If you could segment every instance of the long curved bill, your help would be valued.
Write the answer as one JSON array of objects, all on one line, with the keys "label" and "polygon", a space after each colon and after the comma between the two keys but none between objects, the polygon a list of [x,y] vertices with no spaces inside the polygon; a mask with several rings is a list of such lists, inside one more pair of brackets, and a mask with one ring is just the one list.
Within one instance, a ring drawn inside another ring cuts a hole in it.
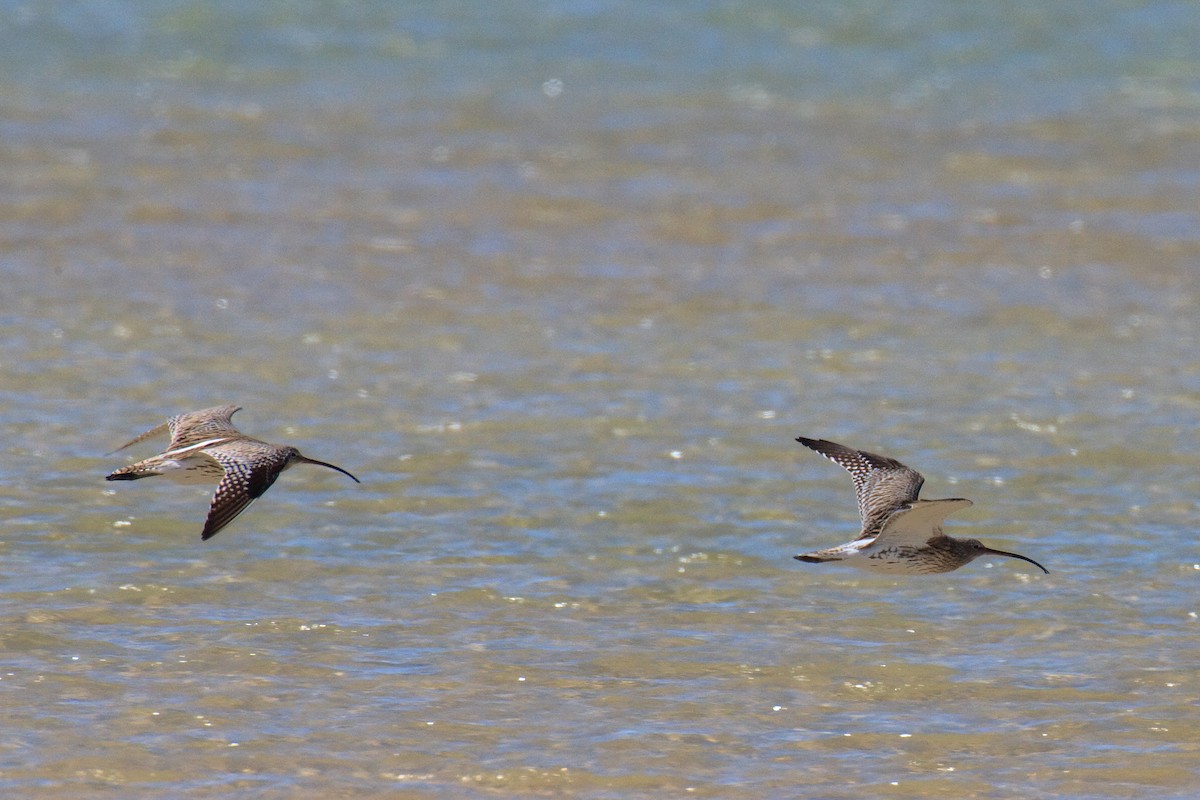
[{"label": "long curved bill", "polygon": [[301,456],[300,459],[302,463],[312,464],[329,468],[342,473],[354,480],[357,483],[362,483],[359,479],[347,471],[335,465],[306,457]]},{"label": "long curved bill", "polygon": [[1041,569],[1044,573],[1048,574],[1048,570],[1039,563],[1027,557],[1015,553],[988,548],[984,548],[986,553],[994,555],[1003,556],[1025,561],[1034,565]]}]

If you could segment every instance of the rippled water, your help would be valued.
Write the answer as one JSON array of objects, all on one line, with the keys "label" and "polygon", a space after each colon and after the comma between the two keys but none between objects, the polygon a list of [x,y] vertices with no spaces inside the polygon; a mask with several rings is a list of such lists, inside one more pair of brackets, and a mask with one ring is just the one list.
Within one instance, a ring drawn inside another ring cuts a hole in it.
[{"label": "rippled water", "polygon": [[[1200,408],[1199,11],[1172,3],[862,3],[526,4],[290,3],[9,4],[0,37],[0,417],[8,444],[0,470],[0,720],[0,788],[11,797],[661,797],[1186,798],[1200,784],[1197,415]],[[908,581],[793,561],[793,553],[844,542],[857,530],[851,483],[841,470],[791,440],[819,436],[897,457],[926,474],[925,496],[974,499],[947,529],[1042,561],[1047,577],[1007,559]],[[364,484],[313,467],[293,470],[215,540],[198,540],[211,491],[162,483],[106,484],[103,475],[154,448],[101,455],[173,413],[228,402],[242,404],[241,429],[350,469]]]}]

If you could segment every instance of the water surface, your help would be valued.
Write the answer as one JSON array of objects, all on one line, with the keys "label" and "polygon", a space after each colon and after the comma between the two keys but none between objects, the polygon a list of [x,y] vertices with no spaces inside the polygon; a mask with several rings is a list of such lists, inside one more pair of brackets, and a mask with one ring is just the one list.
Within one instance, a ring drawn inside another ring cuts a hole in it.
[{"label": "water surface", "polygon": [[[858,3],[690,3],[664,10],[634,3],[186,3],[10,5],[0,36],[0,414],[8,445],[1,469],[0,787],[12,797],[974,797],[1191,798],[1198,775],[1197,580],[1200,208],[1199,15],[1186,4],[1109,2],[990,5]],[[1051,575],[1006,559],[916,581],[793,562],[791,554],[848,540],[857,530],[849,477],[791,439],[821,436],[897,457],[926,474],[925,497],[971,497],[947,530],[1037,558]],[[173,413],[232,401],[244,431],[350,469],[364,484],[318,469],[295,469],[214,541],[198,541],[210,494],[205,488],[102,481],[128,454],[101,455]]]}]

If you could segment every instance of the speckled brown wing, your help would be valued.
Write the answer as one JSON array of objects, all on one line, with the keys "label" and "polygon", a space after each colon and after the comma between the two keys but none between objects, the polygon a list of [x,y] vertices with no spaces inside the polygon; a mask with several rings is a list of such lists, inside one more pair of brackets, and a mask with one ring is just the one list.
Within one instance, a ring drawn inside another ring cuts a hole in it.
[{"label": "speckled brown wing", "polygon": [[167,448],[168,452],[187,447],[216,438],[237,436],[241,435],[231,423],[231,418],[241,407],[230,405],[226,405],[177,415],[143,433],[107,454],[111,455],[134,445],[167,433],[171,440]]},{"label": "speckled brown wing", "polygon": [[916,500],[924,480],[922,475],[894,459],[863,451],[855,450],[833,442],[798,437],[797,441],[824,456],[848,471],[854,481],[862,525],[859,539],[876,536],[893,513]]},{"label": "speckled brown wing", "polygon": [[129,447],[167,432],[168,424],[164,422],[154,427],[106,454],[105,455],[112,455]]},{"label": "speckled brown wing", "polygon": [[214,536],[240,514],[272,485],[288,464],[288,450],[275,447],[251,440],[242,439],[232,446],[219,445],[211,448],[205,448],[204,452],[220,463],[224,470],[224,475],[217,488],[202,534],[202,541]]},{"label": "speckled brown wing", "polygon": [[231,418],[241,407],[234,405],[225,405],[176,415],[168,420],[167,426],[171,436],[169,451],[187,447],[213,439],[225,437],[239,437],[243,435],[232,425]]}]

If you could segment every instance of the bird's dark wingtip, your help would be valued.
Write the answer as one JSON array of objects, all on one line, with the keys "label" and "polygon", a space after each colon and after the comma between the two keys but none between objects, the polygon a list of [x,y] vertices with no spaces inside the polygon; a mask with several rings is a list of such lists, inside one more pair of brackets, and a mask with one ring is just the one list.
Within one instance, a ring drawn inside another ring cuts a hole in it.
[{"label": "bird's dark wingtip", "polygon": [[138,475],[130,473],[113,472],[105,477],[105,481],[121,481],[136,480],[143,477],[148,477],[144,475]]},{"label": "bird's dark wingtip", "polygon": [[796,560],[808,563],[822,563],[827,560],[822,558],[806,554],[799,554],[792,557]]}]

